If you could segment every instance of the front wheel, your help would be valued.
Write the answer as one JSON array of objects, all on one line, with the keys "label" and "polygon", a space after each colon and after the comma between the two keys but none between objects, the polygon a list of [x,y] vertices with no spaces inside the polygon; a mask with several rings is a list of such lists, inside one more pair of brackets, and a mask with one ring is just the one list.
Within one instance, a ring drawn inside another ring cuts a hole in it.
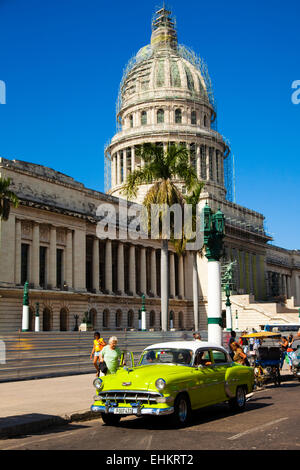
[{"label": "front wheel", "polygon": [[246,402],[246,395],[244,387],[240,387],[242,386],[238,387],[237,386],[236,395],[233,399],[229,400],[229,405],[232,410],[237,411],[241,411],[245,408]]},{"label": "front wheel", "polygon": [[121,418],[121,416],[113,414],[111,414],[101,413],[101,417],[104,423],[105,424],[111,426],[117,425],[119,422]]},{"label": "front wheel", "polygon": [[190,418],[191,413],[190,410],[190,403],[188,397],[185,395],[179,395],[176,399],[174,405],[174,412],[171,416],[171,421],[173,426],[176,427],[184,427],[188,422]]}]

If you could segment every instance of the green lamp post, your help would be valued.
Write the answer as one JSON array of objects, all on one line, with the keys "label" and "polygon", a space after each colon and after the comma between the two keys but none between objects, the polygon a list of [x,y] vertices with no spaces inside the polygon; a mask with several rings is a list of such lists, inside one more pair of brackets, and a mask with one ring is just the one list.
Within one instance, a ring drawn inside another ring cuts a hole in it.
[{"label": "green lamp post", "polygon": [[22,320],[22,331],[25,332],[29,331],[29,285],[27,281],[26,281],[24,285],[23,298]]},{"label": "green lamp post", "polygon": [[209,341],[222,345],[222,300],[220,259],[223,253],[223,244],[225,221],[225,217],[220,208],[214,215],[207,202],[203,210],[203,225],[204,237],[205,255],[208,260],[208,294],[207,292],[208,308],[207,314],[208,320],[208,341]]}]

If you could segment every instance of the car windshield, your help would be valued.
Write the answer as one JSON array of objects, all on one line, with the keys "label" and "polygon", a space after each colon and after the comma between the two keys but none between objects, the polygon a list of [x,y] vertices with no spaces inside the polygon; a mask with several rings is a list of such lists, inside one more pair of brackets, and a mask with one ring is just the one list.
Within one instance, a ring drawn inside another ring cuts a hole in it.
[{"label": "car windshield", "polygon": [[168,363],[184,365],[191,365],[193,353],[192,350],[185,349],[165,348],[167,349],[160,348],[158,349],[145,350],[142,354],[139,365],[146,365],[162,363]]}]

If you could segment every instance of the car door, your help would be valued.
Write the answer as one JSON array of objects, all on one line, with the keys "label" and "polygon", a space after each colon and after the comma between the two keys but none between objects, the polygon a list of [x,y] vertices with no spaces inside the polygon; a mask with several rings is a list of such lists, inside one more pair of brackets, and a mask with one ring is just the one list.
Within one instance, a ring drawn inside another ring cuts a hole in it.
[{"label": "car door", "polygon": [[208,405],[216,401],[216,396],[217,392],[216,387],[216,379],[212,362],[210,351],[208,348],[201,348],[196,351],[193,368],[193,386],[190,391],[190,395],[192,403],[192,408],[197,408]]},{"label": "car door", "polygon": [[214,347],[211,351],[211,355],[212,359],[215,378],[214,377],[215,389],[215,398],[218,403],[225,400],[228,398],[225,391],[225,382],[226,372],[228,368],[232,366],[232,362],[227,353],[222,350]]}]

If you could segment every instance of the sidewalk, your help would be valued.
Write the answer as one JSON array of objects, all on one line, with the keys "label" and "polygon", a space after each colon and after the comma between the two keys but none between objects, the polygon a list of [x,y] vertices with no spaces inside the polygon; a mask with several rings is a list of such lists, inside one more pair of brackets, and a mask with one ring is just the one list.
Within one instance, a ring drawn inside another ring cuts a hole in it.
[{"label": "sidewalk", "polygon": [[[52,425],[65,424],[72,421],[76,421],[93,418],[100,419],[98,414],[90,412],[90,408],[93,402],[93,398],[95,394],[95,389],[92,384],[96,374],[79,375],[14,382],[0,383],[0,438],[8,437],[37,432]],[[281,373],[282,381],[293,380],[293,376],[290,374],[288,366],[284,364],[283,369]]]},{"label": "sidewalk", "polygon": [[93,385],[95,374],[71,375],[70,376],[17,382],[0,383],[0,438],[35,432],[39,431],[51,425],[64,424],[76,420],[93,417],[100,418],[90,412],[90,406],[92,405],[95,392]]}]

